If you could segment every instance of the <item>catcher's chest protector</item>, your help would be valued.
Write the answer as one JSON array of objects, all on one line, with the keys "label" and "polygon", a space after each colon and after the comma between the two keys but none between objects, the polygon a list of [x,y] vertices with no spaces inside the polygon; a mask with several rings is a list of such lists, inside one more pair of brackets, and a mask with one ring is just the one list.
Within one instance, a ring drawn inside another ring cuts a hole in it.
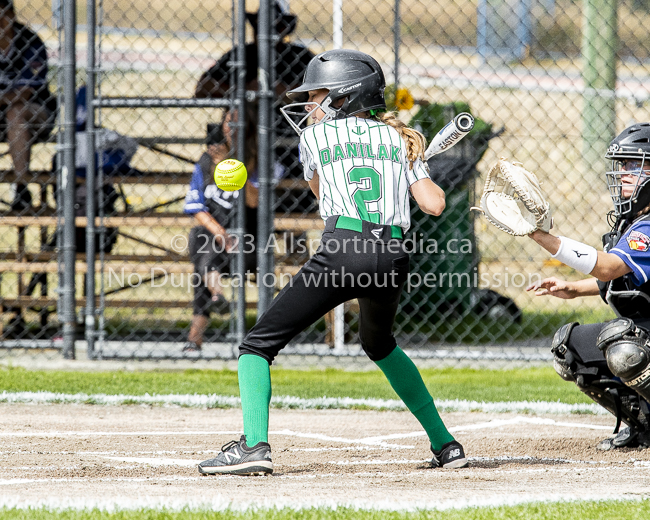
[{"label": "catcher's chest protector", "polygon": [[[618,316],[637,320],[650,318],[650,281],[638,286],[633,283],[631,273],[608,282],[597,281],[601,297],[612,309]],[[605,234],[602,239],[605,252],[611,250],[618,242],[632,224],[622,222],[619,228]],[[650,220],[650,214],[635,221]]]}]

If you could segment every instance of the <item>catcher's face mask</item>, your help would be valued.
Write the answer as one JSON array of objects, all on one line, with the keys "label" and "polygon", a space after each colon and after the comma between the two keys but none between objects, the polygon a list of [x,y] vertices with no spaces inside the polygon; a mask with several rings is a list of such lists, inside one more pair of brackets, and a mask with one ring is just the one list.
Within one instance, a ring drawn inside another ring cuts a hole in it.
[{"label": "catcher's face mask", "polygon": [[605,173],[616,216],[628,220],[633,218],[650,204],[650,122],[636,123],[627,128],[611,141],[604,158],[613,160],[611,171]]},{"label": "catcher's face mask", "polygon": [[650,157],[646,157],[646,153],[640,153],[638,157],[616,159],[612,160],[612,170],[606,173],[607,182],[611,197],[613,201],[616,214],[620,216],[633,215],[647,205],[645,201],[647,193],[650,189]]}]

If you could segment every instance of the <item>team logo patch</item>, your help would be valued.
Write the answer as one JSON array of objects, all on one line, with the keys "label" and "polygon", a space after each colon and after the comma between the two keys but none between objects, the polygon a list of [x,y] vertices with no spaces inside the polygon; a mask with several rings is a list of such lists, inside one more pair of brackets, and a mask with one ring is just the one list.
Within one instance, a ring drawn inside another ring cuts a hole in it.
[{"label": "team logo patch", "polygon": [[353,131],[351,132],[357,135],[361,135],[366,133],[366,131],[363,127],[359,126],[355,126],[351,131]]},{"label": "team logo patch", "polygon": [[650,249],[650,238],[648,235],[641,233],[637,231],[632,231],[626,238],[629,248],[636,251],[645,252]]}]

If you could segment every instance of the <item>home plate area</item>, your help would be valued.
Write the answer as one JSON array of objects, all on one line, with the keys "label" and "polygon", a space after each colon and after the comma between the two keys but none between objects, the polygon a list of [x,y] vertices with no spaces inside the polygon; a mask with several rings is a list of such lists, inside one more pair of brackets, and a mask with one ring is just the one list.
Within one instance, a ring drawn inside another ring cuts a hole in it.
[{"label": "home plate area", "polygon": [[2,404],[0,431],[0,506],[21,506],[126,508],[141,507],[244,509],[251,507],[279,507],[344,506],[396,510],[437,509],[543,501],[640,497],[650,495],[650,450],[627,449],[603,452],[594,449],[598,441],[611,435],[615,421],[613,417],[589,415],[528,415],[508,413],[447,413],[441,415],[454,435],[463,444],[471,465],[458,470],[431,469],[429,443],[415,419],[408,412],[343,410],[271,410],[270,436],[275,473],[266,477],[200,476],[196,464],[215,455],[222,445],[242,435],[241,409],[194,409],[178,407]]}]

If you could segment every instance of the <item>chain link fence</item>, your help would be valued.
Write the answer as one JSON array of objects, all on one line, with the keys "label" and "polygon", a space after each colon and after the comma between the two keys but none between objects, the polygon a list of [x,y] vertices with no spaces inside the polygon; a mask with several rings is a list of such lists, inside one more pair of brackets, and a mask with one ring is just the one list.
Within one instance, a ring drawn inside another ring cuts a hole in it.
[{"label": "chain link fence", "polygon": [[[395,325],[398,343],[417,357],[439,359],[544,359],[553,332],[566,321],[596,322],[614,317],[599,298],[566,301],[537,297],[525,291],[526,285],[549,276],[578,280],[582,275],[556,262],[530,239],[505,236],[471,211],[489,166],[501,156],[518,160],[539,176],[554,211],[555,231],[598,247],[611,203],[604,180],[607,142],[633,121],[648,121],[649,46],[644,29],[650,20],[650,3],[643,1],[479,0],[450,2],[337,0],[317,6],[302,0],[273,2],[196,0],[182,2],[110,1],[67,3],[16,0],[14,20],[0,19],[2,110],[0,156],[0,296],[2,335],[0,357],[35,351],[53,356],[88,356],[93,359],[233,359],[242,336],[275,294],[315,251],[323,224],[298,162],[297,137],[279,114],[286,90],[297,85],[311,56],[339,46],[371,53],[382,65],[387,79],[387,102],[403,119],[430,138],[457,113],[470,110],[477,122],[471,134],[452,150],[431,159],[432,178],[447,191],[447,210],[437,219],[413,209],[410,235],[412,275],[403,294]],[[342,356],[347,364],[362,354],[357,338],[358,305],[349,301],[300,334],[285,350],[303,357]],[[207,280],[199,249],[211,244],[224,247],[201,214],[208,214],[239,241],[241,254],[221,254],[218,280]],[[215,162],[227,156],[239,157],[248,165],[249,183],[240,193],[218,192],[209,179]],[[48,63],[37,57],[21,70],[13,61],[19,40],[6,36],[18,23],[31,29],[32,55],[44,46]],[[44,93],[28,102],[12,99],[22,73],[25,84]],[[29,121],[29,139],[17,138],[15,112],[19,109]],[[27,170],[24,166],[24,148],[32,148]]]}]

